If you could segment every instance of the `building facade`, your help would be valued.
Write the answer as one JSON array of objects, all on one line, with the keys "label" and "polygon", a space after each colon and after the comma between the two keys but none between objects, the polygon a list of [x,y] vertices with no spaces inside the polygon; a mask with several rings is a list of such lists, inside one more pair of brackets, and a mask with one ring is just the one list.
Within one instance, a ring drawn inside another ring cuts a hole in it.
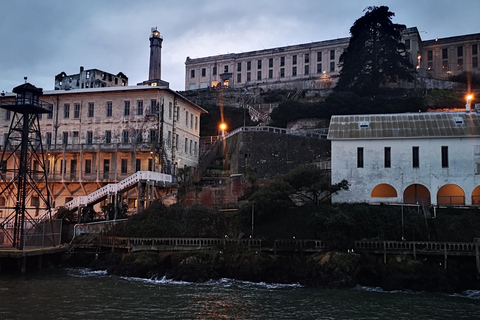
[{"label": "building facade", "polygon": [[[236,53],[198,58],[194,59],[187,57],[185,64],[185,90],[192,90],[203,89],[220,85],[231,88],[240,88],[252,86],[261,86],[275,88],[300,89],[315,89],[330,88],[334,86],[340,73],[339,60],[340,56],[349,45],[349,38],[329,40],[275,48],[242,53]],[[480,72],[478,65],[478,47],[480,43],[480,33],[476,34],[423,41],[416,27],[412,27],[404,30],[402,34],[402,40],[405,44],[410,62],[418,69],[426,70],[425,76],[447,81],[450,76],[459,74],[465,71],[476,73]]]},{"label": "building facade", "polygon": [[128,86],[128,78],[121,71],[116,75],[103,71],[96,69],[91,69],[85,70],[81,65],[79,74],[67,75],[64,71],[55,76],[55,90],[68,90],[73,89],[96,88],[106,87],[123,86]]},{"label": "building facade", "polygon": [[348,191],[342,191],[332,197],[332,202],[401,203],[444,206],[455,205],[480,205],[480,115],[477,111],[467,112],[400,114],[360,115],[350,116],[332,116],[328,137],[332,144],[331,164],[332,184],[346,179],[350,186]]},{"label": "building facade", "polygon": [[[82,89],[45,91],[41,100],[52,104],[52,113],[42,115],[40,123],[47,162],[49,185],[55,201],[54,206],[61,206],[78,196],[87,195],[105,185],[118,182],[138,171],[149,171],[160,172],[174,175],[179,168],[190,167],[194,168],[198,166],[199,146],[200,116],[204,110],[177,93],[165,87],[153,86],[131,86],[127,87],[111,87]],[[5,145],[6,134],[9,129],[12,114],[9,110],[0,109],[0,128],[1,144]],[[136,207],[135,192],[126,195],[129,207]],[[0,205],[12,206],[9,199],[4,198],[0,201]],[[15,96],[6,94],[1,100],[14,100]]]}]

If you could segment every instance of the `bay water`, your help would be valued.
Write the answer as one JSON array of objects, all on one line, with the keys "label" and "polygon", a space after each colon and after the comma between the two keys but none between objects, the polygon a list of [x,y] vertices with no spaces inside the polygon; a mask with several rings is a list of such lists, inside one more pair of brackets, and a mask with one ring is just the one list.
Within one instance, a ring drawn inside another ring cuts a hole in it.
[{"label": "bay water", "polygon": [[359,287],[346,290],[333,290],[310,288],[294,285],[256,283],[224,279],[200,283],[181,282],[164,279],[145,279],[110,276],[106,272],[83,269],[50,269],[24,275],[0,275],[0,319],[98,319],[102,320],[117,319],[480,319],[480,291],[470,291],[454,294],[396,291],[390,293],[379,288]]}]

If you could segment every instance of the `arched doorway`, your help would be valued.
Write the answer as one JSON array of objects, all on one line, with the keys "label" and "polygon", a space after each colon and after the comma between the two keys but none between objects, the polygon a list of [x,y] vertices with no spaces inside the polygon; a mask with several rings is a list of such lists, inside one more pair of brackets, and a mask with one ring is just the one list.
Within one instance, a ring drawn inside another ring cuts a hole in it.
[{"label": "arched doorway", "polygon": [[381,198],[386,198],[397,197],[397,192],[394,187],[388,184],[379,184],[372,190],[371,195],[372,198],[380,197]]},{"label": "arched doorway", "polygon": [[473,190],[472,195],[472,202],[471,200],[472,205],[480,205],[480,186],[478,186]]},{"label": "arched doorway", "polygon": [[438,190],[437,195],[437,204],[439,205],[446,206],[465,205],[465,194],[463,190],[457,185],[452,184],[448,184],[443,186]]},{"label": "arched doorway", "polygon": [[424,186],[420,184],[412,184],[406,188],[403,195],[404,203],[407,204],[418,204],[424,206],[430,206],[431,202],[430,193],[428,189]]}]

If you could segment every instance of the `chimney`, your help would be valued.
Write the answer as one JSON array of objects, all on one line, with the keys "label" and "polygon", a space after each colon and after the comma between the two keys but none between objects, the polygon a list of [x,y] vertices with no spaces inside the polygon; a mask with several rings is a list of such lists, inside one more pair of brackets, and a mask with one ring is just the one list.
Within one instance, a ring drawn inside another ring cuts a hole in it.
[{"label": "chimney", "polygon": [[80,72],[81,74],[84,70],[84,67],[82,66],[80,66]]},{"label": "chimney", "polygon": [[151,35],[149,39],[150,41],[150,55],[149,76],[149,80],[161,80],[161,51],[163,39],[160,34],[156,27],[152,27],[151,31]]}]

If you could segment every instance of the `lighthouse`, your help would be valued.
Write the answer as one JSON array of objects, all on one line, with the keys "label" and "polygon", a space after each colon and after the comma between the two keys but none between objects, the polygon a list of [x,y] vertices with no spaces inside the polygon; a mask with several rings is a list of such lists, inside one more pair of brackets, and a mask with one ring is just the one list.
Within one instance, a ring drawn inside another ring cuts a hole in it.
[{"label": "lighthouse", "polygon": [[151,35],[149,39],[150,41],[150,53],[149,76],[149,81],[154,80],[161,80],[161,52],[163,39],[160,34],[156,27],[151,28]]}]

